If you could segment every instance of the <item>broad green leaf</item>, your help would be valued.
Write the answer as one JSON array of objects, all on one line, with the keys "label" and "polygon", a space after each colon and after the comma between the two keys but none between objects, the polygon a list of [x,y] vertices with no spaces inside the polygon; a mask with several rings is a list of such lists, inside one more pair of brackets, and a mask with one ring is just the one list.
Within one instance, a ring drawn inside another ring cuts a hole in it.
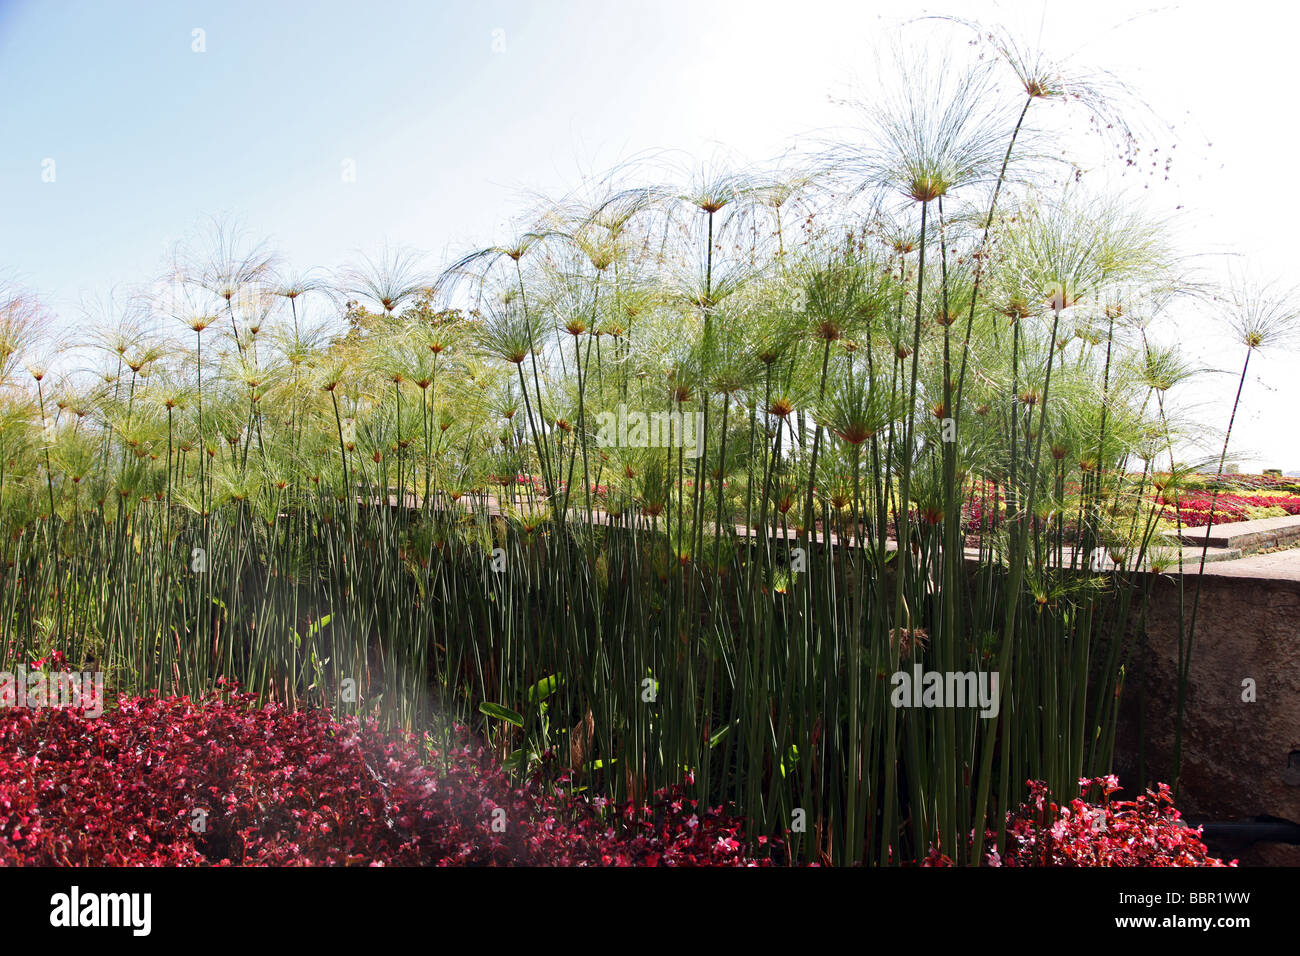
[{"label": "broad green leaf", "polygon": [[563,675],[555,674],[542,679],[530,688],[527,693],[527,698],[530,703],[542,700],[554,694],[563,683]]},{"label": "broad green leaf", "polygon": [[480,712],[488,716],[505,721],[521,728],[524,728],[524,720],[522,715],[515,711],[499,704],[484,701],[479,706]]}]

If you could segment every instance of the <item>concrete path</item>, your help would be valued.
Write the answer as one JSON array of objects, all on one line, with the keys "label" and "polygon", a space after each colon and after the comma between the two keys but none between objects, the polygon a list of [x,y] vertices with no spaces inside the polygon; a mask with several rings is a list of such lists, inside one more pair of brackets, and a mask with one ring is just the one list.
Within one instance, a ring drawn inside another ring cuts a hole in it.
[{"label": "concrete path", "polygon": [[[1300,548],[1293,548],[1283,551],[1265,554],[1250,555],[1234,560],[1206,564],[1205,574],[1218,576],[1300,581]],[[1187,569],[1187,573],[1195,574],[1198,566],[1192,565]]]}]

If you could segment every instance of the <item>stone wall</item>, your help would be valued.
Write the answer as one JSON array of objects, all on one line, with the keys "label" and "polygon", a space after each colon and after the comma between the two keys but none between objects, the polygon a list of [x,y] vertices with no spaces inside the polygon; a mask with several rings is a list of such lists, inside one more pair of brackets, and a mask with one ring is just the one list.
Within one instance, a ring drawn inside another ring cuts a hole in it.
[{"label": "stone wall", "polygon": [[[1178,806],[1188,818],[1198,822],[1244,820],[1265,815],[1300,823],[1300,580],[1297,576],[1255,577],[1208,573],[1203,580],[1193,648],[1183,736],[1183,770]],[[1145,728],[1145,769],[1148,780],[1170,781],[1178,685],[1178,579],[1162,576],[1153,583],[1146,653],[1145,701],[1140,709],[1137,681],[1131,678],[1125,690],[1115,761],[1121,783],[1137,782],[1139,708]],[[1252,847],[1222,848],[1246,864],[1300,864],[1300,846],[1260,843]],[[1197,578],[1189,574],[1184,583],[1188,613]],[[1254,681],[1254,701],[1249,701],[1243,681]]]}]

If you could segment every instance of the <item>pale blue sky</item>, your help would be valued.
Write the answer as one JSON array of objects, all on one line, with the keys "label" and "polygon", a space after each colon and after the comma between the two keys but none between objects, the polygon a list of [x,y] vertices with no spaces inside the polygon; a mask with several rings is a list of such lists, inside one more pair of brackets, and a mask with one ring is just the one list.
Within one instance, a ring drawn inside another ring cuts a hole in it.
[{"label": "pale blue sky", "polygon": [[[923,12],[951,12],[1038,29],[1041,4],[709,0],[501,2],[51,2],[0,1],[0,274],[35,290],[70,323],[80,297],[157,275],[166,248],[211,214],[232,214],[297,264],[333,267],[388,243],[426,249],[432,263],[505,234],[506,221],[526,208],[525,190],[561,193],[583,177],[647,150],[670,149],[705,159],[723,147],[741,159],[764,160],[849,117],[829,101],[872,75],[871,46],[898,18]],[[1180,2],[1126,24],[1136,9],[1126,2],[1048,3],[1043,36],[1053,49],[1078,49],[1080,60],[1116,69],[1178,130],[1179,158],[1172,184],[1152,184],[1161,208],[1183,206],[1180,239],[1188,251],[1243,252],[1256,273],[1291,282],[1300,194],[1288,180],[1298,140],[1290,118],[1298,14],[1273,3]],[[1237,432],[1241,446],[1263,452],[1242,463],[1300,469],[1300,363],[1293,355],[1259,361]],[[1238,360],[1205,322],[1182,328],[1207,362],[1226,367]],[[1202,392],[1206,422],[1222,429],[1233,383],[1222,375]],[[356,183],[342,182],[343,161],[356,161]],[[54,160],[55,182],[42,182],[42,162]],[[193,53],[194,29],[204,30],[205,53]]]}]

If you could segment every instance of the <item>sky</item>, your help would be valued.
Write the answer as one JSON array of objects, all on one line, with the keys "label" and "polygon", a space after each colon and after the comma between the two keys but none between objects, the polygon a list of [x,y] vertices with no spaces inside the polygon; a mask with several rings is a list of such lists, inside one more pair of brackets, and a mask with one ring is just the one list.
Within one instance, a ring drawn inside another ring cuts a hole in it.
[{"label": "sky", "polygon": [[[1149,183],[1154,205],[1173,212],[1177,244],[1213,275],[1244,274],[1291,288],[1300,193],[1287,179],[1300,140],[1290,106],[1300,9],[1269,2],[1196,0],[1148,8],[1118,2],[946,3],[719,0],[492,2],[123,2],[0,2],[0,278],[36,291],[68,327],[80,322],[80,301],[160,274],[168,248],[213,215],[233,217],[299,266],[337,267],[390,245],[424,249],[432,266],[509,235],[535,193],[561,195],[591,175],[649,151],[761,161],[813,143],[823,131],[852,121],[838,99],[869,87],[880,40],[913,15],[952,14],[1007,25],[1085,64],[1115,71],[1169,127],[1177,158],[1168,180]],[[1300,353],[1253,357],[1233,435],[1233,460],[1245,469],[1300,469]],[[1209,314],[1195,314],[1165,330],[1212,372],[1179,398],[1203,424],[1207,450],[1226,425],[1242,355]]]}]

